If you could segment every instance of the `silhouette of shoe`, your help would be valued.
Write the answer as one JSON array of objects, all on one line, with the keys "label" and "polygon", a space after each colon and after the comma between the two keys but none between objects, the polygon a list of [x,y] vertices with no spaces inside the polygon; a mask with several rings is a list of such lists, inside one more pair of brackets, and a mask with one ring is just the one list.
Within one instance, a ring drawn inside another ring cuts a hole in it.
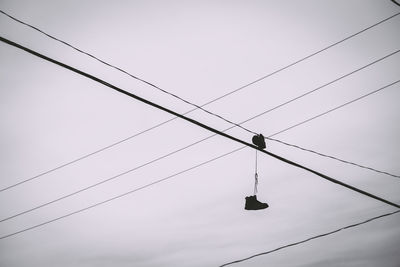
[{"label": "silhouette of shoe", "polygon": [[264,149],[266,148],[265,139],[263,135],[261,134],[257,135],[255,135],[252,137],[252,141],[254,145],[258,146],[260,149]]},{"label": "silhouette of shoe", "polygon": [[246,200],[245,205],[245,209],[248,210],[258,210],[267,208],[270,206],[266,203],[263,203],[258,201],[256,197],[256,195],[252,196],[250,196],[245,198]]}]

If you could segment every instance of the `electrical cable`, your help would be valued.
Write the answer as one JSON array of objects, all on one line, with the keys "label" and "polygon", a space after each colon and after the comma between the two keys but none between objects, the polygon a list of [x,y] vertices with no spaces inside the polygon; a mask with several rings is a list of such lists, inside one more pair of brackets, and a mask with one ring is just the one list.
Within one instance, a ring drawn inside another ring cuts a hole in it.
[{"label": "electrical cable", "polygon": [[184,173],[209,163],[226,156],[236,152],[245,148],[247,146],[243,146],[238,148],[214,158],[201,163],[179,172],[145,185],[137,188],[116,196],[89,206],[75,211],[59,217],[35,225],[3,236],[0,236],[0,240],[37,228],[59,220],[66,218],[71,216],[88,210],[101,205],[105,204],[109,202],[131,194],[138,191],[142,190],[146,188],[167,180]]},{"label": "electrical cable", "polygon": [[352,165],[365,169],[390,176],[397,178],[400,178],[400,176],[398,175],[392,174],[388,172],[378,170],[374,168],[366,166],[360,164],[345,160],[319,152],[309,149],[301,147],[297,145],[292,144],[276,139],[268,137],[265,139],[269,140],[283,144],[287,146],[289,146],[308,152],[324,157],[339,161],[343,163]]},{"label": "electrical cable", "polygon": [[[0,189],[0,192],[7,190],[30,181],[40,177],[72,164],[96,154],[115,146],[140,135],[174,120],[178,118],[177,116],[142,131],[138,133],[116,142],[73,160],[64,164],[58,166],[52,169],[45,171],[34,176],[11,185],[5,187]],[[400,50],[397,50],[380,58],[369,63],[351,72],[341,76],[333,80],[318,87],[289,100],[265,111],[263,113],[256,115],[256,117],[269,113],[275,110],[291,103],[295,101],[319,90],[351,75],[364,69],[385,59],[399,52]],[[253,117],[241,123],[233,123],[234,126],[240,125],[246,122],[255,118]],[[195,110],[193,109],[181,115],[185,115]],[[248,130],[252,132],[254,131]]]},{"label": "electrical cable", "polygon": [[391,1],[398,6],[400,6],[400,3],[396,2],[398,1],[392,0]]},{"label": "electrical cable", "polygon": [[[70,193],[48,202],[39,205],[29,209],[7,217],[0,220],[0,223],[14,218],[33,211],[44,207],[62,200],[78,194],[110,181],[137,170],[148,165],[156,162],[167,157],[191,147],[216,136],[218,134],[213,134],[181,148],[150,161],[106,179],[99,182],[83,188],[74,192]],[[308,122],[312,120],[322,116],[321,114],[325,115],[333,111],[350,104],[363,98],[369,96],[397,83],[400,82],[400,79],[398,81],[382,87],[346,103],[339,106],[335,108],[306,120]],[[291,126],[274,134],[269,135],[266,139],[281,142],[283,142],[279,140],[271,138],[280,133],[287,131],[296,127],[303,124],[304,122],[300,123],[297,123],[295,127]],[[225,129],[222,131],[225,132],[235,127],[236,126],[232,126]],[[257,174],[257,149],[256,152],[256,161],[255,170]],[[255,177],[256,181],[255,186],[257,183],[257,175]],[[253,116],[251,119],[257,118],[257,116]],[[246,122],[250,120],[247,118]],[[256,191],[256,185],[255,187],[255,193]],[[294,145],[288,144],[292,146]],[[380,171],[374,170],[380,172]]]},{"label": "electrical cable", "polygon": [[316,239],[328,236],[342,231],[347,229],[354,228],[373,221],[396,214],[400,212],[400,210],[384,214],[379,216],[373,217],[364,221],[346,226],[340,228],[333,231],[322,234],[317,235],[297,242],[292,243],[264,252],[253,255],[245,258],[220,265],[220,267],[222,267],[238,263],[249,260],[256,257],[273,253],[277,251],[302,244],[313,240]]},{"label": "electrical cable", "polygon": [[[249,259],[254,257],[263,255],[268,254],[281,249],[307,242],[311,240],[336,233],[342,230],[358,226],[374,220],[400,212],[400,211],[395,211],[397,212],[394,212],[375,217],[363,222],[344,227],[334,231],[324,234],[312,237],[308,239],[278,248],[271,251],[260,253],[261,254],[254,255],[245,259],[226,264],[222,265],[223,266],[224,266]],[[84,211],[85,210],[89,208],[85,208],[85,209],[80,210],[77,212],[71,213],[44,223],[35,226],[6,236],[0,237],[0,239],[3,239],[12,235],[30,230],[49,223],[72,215],[73,214]],[[159,180],[151,184],[145,186],[141,188],[142,189],[145,189],[144,188],[172,177],[168,177],[161,180]],[[244,148],[245,147],[243,147],[236,150],[229,152],[229,154],[237,151]],[[208,163],[209,161],[202,163],[201,165]],[[187,171],[191,169],[189,169],[186,170],[179,173],[182,173]],[[108,202],[112,200],[115,199],[115,198],[105,201]],[[191,168],[192,169],[196,167],[199,167],[199,165],[196,166]],[[376,170],[366,167],[369,169],[376,171]],[[222,157],[228,154],[223,154],[225,155],[219,156]],[[101,204],[99,202],[96,206]],[[397,4],[396,2],[392,0],[392,2],[396,3]],[[354,163],[348,162],[346,162],[352,164]],[[134,191],[140,190],[140,189],[137,189]],[[100,202],[103,204],[106,202]],[[199,106],[194,105],[198,108]],[[128,192],[130,193],[134,192],[133,190],[132,192]],[[119,197],[117,198],[121,197],[123,196],[117,196]],[[399,14],[399,13],[395,15],[395,16]],[[221,118],[225,120],[225,119],[221,117]],[[366,166],[362,166],[360,167],[364,167]],[[3,13],[5,12],[0,11]],[[213,159],[214,160],[217,158]],[[90,206],[93,207],[95,206]]]}]

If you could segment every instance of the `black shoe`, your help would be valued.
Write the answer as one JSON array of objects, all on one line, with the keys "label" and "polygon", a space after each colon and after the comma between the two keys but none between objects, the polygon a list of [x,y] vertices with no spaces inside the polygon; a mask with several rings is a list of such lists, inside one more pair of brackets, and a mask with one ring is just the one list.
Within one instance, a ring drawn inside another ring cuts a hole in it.
[{"label": "black shoe", "polygon": [[258,201],[256,197],[256,195],[252,196],[250,196],[245,198],[246,200],[245,205],[245,209],[248,210],[258,210],[267,208],[270,206],[266,203],[263,203]]},{"label": "black shoe", "polygon": [[257,135],[254,135],[252,139],[253,144],[257,146],[261,149],[265,149],[266,148],[265,139],[263,135],[261,134]]}]

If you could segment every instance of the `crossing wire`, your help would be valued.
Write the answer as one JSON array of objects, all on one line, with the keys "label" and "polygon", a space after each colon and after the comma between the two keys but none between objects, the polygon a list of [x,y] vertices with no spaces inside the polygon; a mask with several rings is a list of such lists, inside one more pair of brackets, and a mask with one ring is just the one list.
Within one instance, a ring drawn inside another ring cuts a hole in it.
[{"label": "crossing wire", "polygon": [[222,267],[242,262],[247,261],[253,258],[269,254],[291,247],[295,246],[312,241],[313,240],[331,235],[335,234],[344,230],[357,227],[382,218],[394,215],[400,212],[400,210],[396,211],[377,216],[358,223],[357,223],[342,227],[333,231],[317,235],[303,240],[285,245],[271,250],[253,255],[245,258],[220,265],[220,267]]},{"label": "crossing wire", "polygon": [[[121,140],[99,149],[95,151],[85,155],[66,163],[60,165],[54,168],[38,174],[34,176],[16,183],[0,189],[0,192],[7,190],[25,183],[33,180],[50,173],[94,155],[113,147],[124,142],[161,126],[178,118],[177,116],[153,126],[140,132]],[[399,49],[367,64],[349,73],[347,73],[335,79],[316,88],[306,92],[298,96],[276,106],[267,110],[260,114],[255,116],[257,117],[271,112],[315,92],[358,72],[381,61],[387,58],[392,56],[400,51]],[[250,118],[249,120],[239,123],[235,123],[234,126],[242,124],[254,118]],[[186,115],[194,110],[187,111],[181,115]],[[385,173],[384,171],[380,173]]]},{"label": "crossing wire", "polygon": [[324,157],[328,158],[347,164],[353,165],[357,167],[365,169],[390,176],[397,178],[400,178],[400,176],[384,171],[378,170],[374,168],[366,166],[360,164],[345,160],[319,152],[296,145],[292,144],[276,139],[268,137],[266,139],[283,144],[287,146],[289,146],[308,152]]},{"label": "crossing wire", "polygon": [[[159,157],[155,159],[123,172],[83,188],[74,192],[70,193],[48,202],[39,205],[29,209],[7,217],[0,220],[0,223],[20,216],[31,212],[73,196],[88,190],[115,179],[158,161],[174,154],[182,151],[216,136],[218,134],[214,134],[207,137],[169,153]],[[329,110],[311,118],[306,120],[308,122],[312,120],[322,116],[321,114],[325,115],[331,112],[369,96],[397,83],[400,82],[400,80],[397,81],[382,87],[369,93],[355,99],[339,106],[333,109]],[[278,134],[289,130],[295,128],[291,126],[287,128],[282,130],[277,133],[269,135],[266,139],[281,142],[283,142],[279,140],[271,138]],[[232,126],[225,129],[222,131],[225,132],[235,127],[236,126]],[[295,127],[303,124],[304,123],[297,123]],[[257,118],[256,115],[250,119]],[[292,146],[294,145],[288,144]]]},{"label": "crossing wire", "polygon": [[0,36],[0,40],[10,45],[23,50],[33,55],[83,76],[94,81],[104,85],[109,88],[146,104],[171,114],[207,130],[236,142],[257,150],[261,151],[261,152],[277,159],[288,164],[305,170],[331,182],[337,184],[364,195],[382,202],[395,207],[400,208],[400,205],[389,201],[355,187],[342,182],[319,172],[287,159],[275,154],[262,149],[252,144],[225,133],[192,119],[187,117],[167,108],[140,97],[134,94],[124,90],[101,79],[56,60],[43,55],[30,49],[4,38]]}]

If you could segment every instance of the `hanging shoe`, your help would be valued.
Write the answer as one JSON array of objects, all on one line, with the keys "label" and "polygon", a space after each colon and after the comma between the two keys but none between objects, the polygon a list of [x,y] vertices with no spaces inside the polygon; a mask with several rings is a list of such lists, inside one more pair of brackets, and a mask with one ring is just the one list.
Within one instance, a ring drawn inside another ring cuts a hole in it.
[{"label": "hanging shoe", "polygon": [[253,144],[257,146],[261,149],[265,149],[266,148],[265,139],[263,135],[261,134],[257,135],[254,135],[252,139]]},{"label": "hanging shoe", "polygon": [[267,208],[270,206],[266,203],[263,203],[258,201],[256,197],[256,195],[252,196],[250,196],[245,198],[246,200],[245,205],[245,209],[248,210],[258,210]]}]

